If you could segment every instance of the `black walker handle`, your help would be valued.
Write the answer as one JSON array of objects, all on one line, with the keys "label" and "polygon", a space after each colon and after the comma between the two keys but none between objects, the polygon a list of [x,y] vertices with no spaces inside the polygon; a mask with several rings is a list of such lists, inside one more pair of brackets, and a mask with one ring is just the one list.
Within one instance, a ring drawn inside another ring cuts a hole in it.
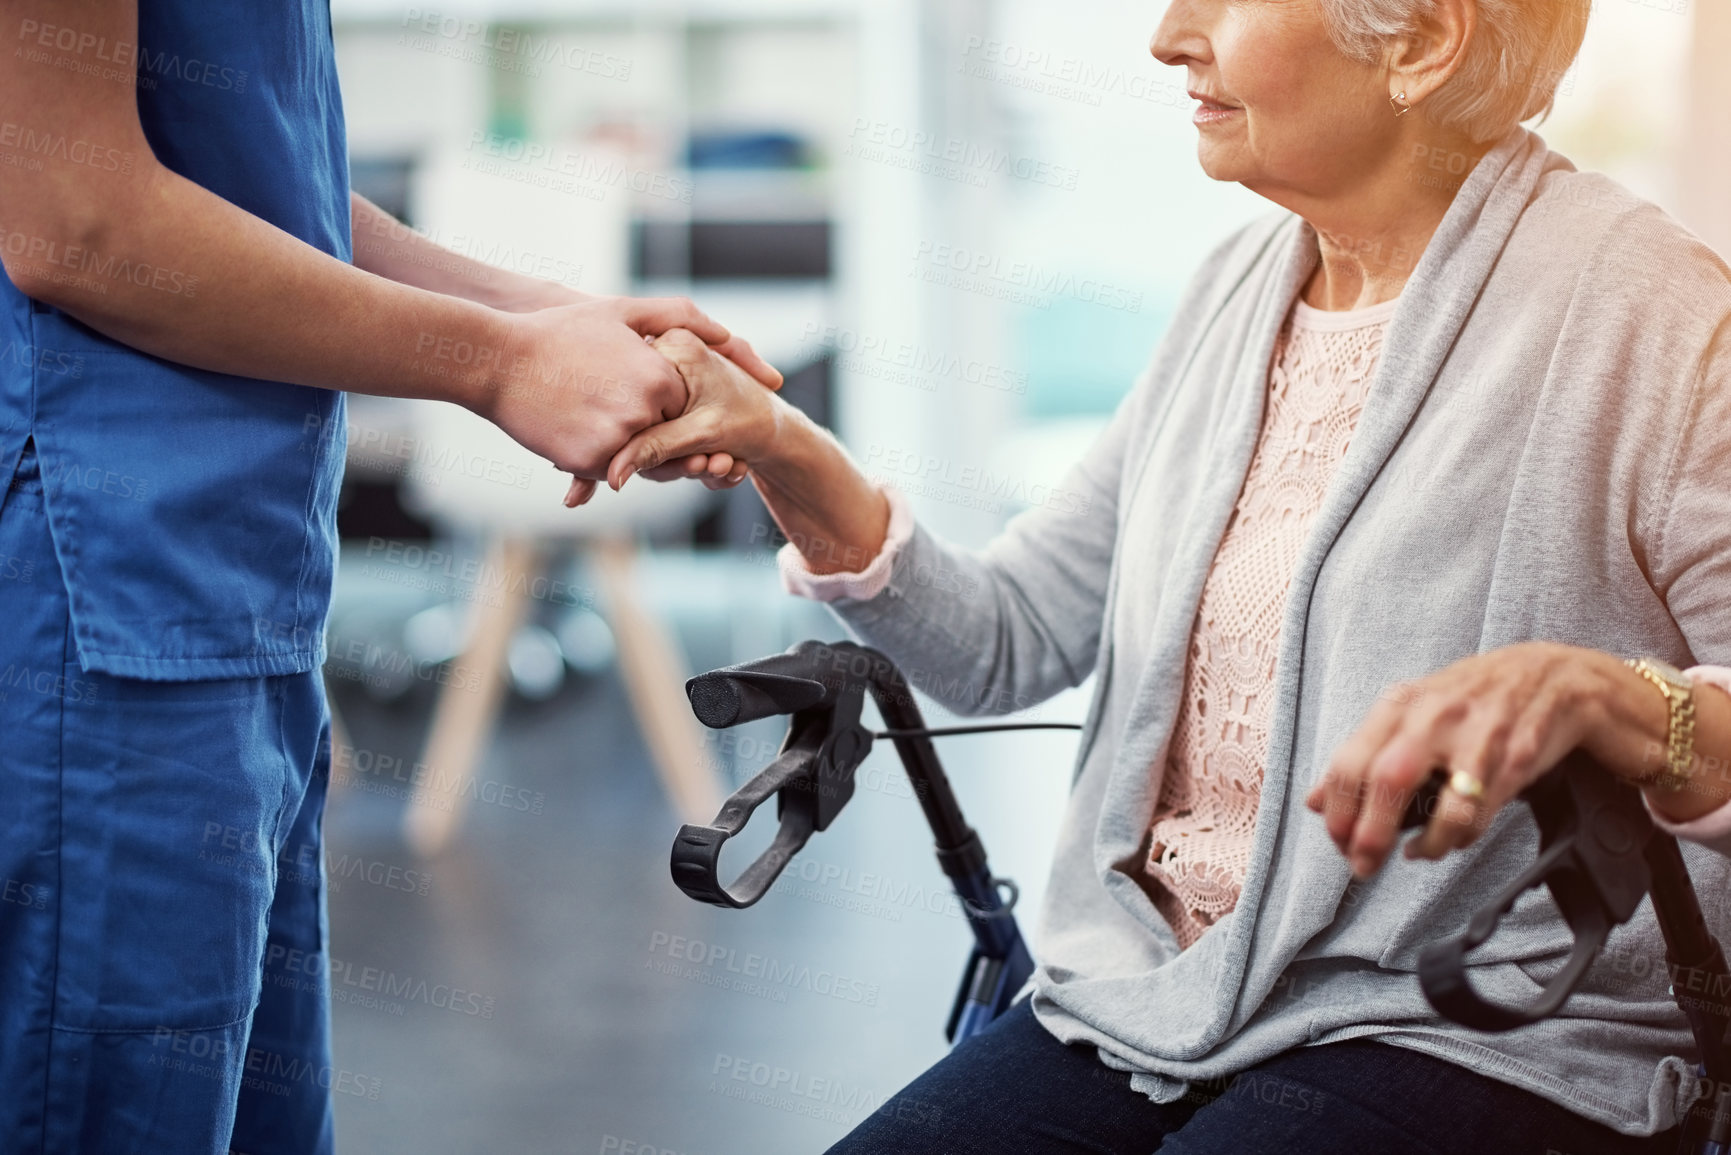
[{"label": "black walker handle", "polygon": [[[860,723],[865,695],[870,693],[888,728],[883,737],[893,743],[934,836],[937,860],[963,902],[981,957],[1015,960],[1017,973],[1030,968],[999,880],[992,873],[981,841],[963,817],[906,678],[886,656],[856,643],[804,641],[782,654],[717,670],[688,680],[687,692],[697,717],[713,729],[780,714],[793,715],[779,758],[729,798],[712,824],[682,826],[672,850],[674,882],[692,899],[740,908],[761,900],[785,865],[814,832],[826,830],[854,793],[854,773],[870,752],[875,735]],[[722,884],[717,873],[722,847],[747,824],[754,810],[772,795],[778,798],[781,825],[773,844],[729,886]],[[959,733],[991,727],[957,727]]]},{"label": "black walker handle", "polygon": [[[1463,932],[1425,947],[1419,961],[1420,984],[1432,1005],[1448,1018],[1475,1029],[1501,1032],[1534,1022],[1557,1012],[1579,983],[1615,927],[1629,920],[1650,892],[1672,970],[1723,976],[1726,969],[1723,954],[1707,927],[1675,839],[1653,825],[1637,789],[1614,776],[1583,751],[1576,750],[1519,796],[1530,806],[1541,837],[1539,858],[1474,914]],[[1521,893],[1543,884],[1575,937],[1569,958],[1532,1001],[1513,1007],[1490,1003],[1477,994],[1469,982],[1467,955],[1490,938]],[[1711,1067],[1731,1078],[1724,1041],[1729,1014],[1723,1005],[1701,1010],[1683,1006]],[[1402,830],[1423,826],[1433,812],[1446,776],[1438,770],[1417,794],[1403,817]]]},{"label": "black walker handle", "polygon": [[[803,847],[814,832],[825,830],[853,795],[855,771],[869,753],[874,736],[860,724],[865,687],[859,679],[836,671],[824,658],[836,649],[808,641],[786,653],[696,676],[685,684],[694,713],[706,726],[719,729],[786,713],[793,717],[779,757],[726,800],[716,818],[708,825],[683,824],[672,847],[671,871],[674,882],[689,897],[712,904],[740,908],[751,906],[766,894],[794,854]],[[776,796],[781,824],[771,845],[727,887],[719,879],[720,858],[725,842],[745,828],[759,805]]]},{"label": "black walker handle", "polygon": [[696,717],[708,728],[721,729],[777,715],[791,714],[834,702],[837,689],[809,675],[804,665],[791,655],[780,655],[691,677],[686,684],[686,693]]},{"label": "black walker handle", "polygon": [[[1699,1072],[1707,1079],[1708,1100],[1692,1110],[1683,1131],[1681,1150],[1719,1152],[1731,1151],[1731,1007],[1724,998],[1731,981],[1724,954],[1707,925],[1676,839],[1653,824],[1636,788],[1617,778],[1579,749],[1522,793],[1539,828],[1541,853],[1536,861],[1475,914],[1461,934],[1425,946],[1419,961],[1420,985],[1433,1007],[1445,1017],[1474,1029],[1500,1032],[1533,1023],[1558,1011],[1577,987],[1616,926],[1628,921],[1648,894],[1664,940],[1673,993],[1688,1022],[1700,1054]],[[1470,985],[1466,955],[1489,939],[1522,892],[1545,884],[1575,939],[1565,966],[1526,1004],[1511,1007],[1485,1001]],[[1425,825],[1434,810],[1445,776],[1438,770],[1418,793],[1402,818],[1403,830]],[[1707,998],[1684,997],[1697,989],[1713,993]]]},{"label": "black walker handle", "polygon": [[[1575,751],[1520,796],[1531,808],[1541,836],[1539,858],[1478,911],[1459,935],[1426,946],[1419,957],[1420,984],[1431,1004],[1446,1017],[1480,1031],[1504,1031],[1538,1021],[1558,1011],[1587,972],[1614,927],[1630,919],[1653,883],[1645,851],[1659,832],[1643,808],[1637,790],[1615,778],[1582,751]],[[1522,893],[1544,884],[1575,938],[1568,960],[1532,1000],[1514,1007],[1488,1002],[1476,992],[1469,981],[1467,955],[1488,940]],[[1433,812],[1446,777],[1438,770],[1417,794],[1403,817],[1402,830],[1423,826]]]}]

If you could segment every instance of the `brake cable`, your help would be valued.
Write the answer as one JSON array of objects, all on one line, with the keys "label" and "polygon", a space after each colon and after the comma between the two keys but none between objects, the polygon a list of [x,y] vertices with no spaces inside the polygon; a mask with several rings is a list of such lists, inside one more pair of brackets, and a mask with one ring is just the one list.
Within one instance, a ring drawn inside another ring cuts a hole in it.
[{"label": "brake cable", "polygon": [[1082,724],[1072,723],[1007,723],[948,727],[905,729],[890,729],[871,732],[874,739],[926,738],[963,735],[1002,731],[1029,730],[1082,730]]}]

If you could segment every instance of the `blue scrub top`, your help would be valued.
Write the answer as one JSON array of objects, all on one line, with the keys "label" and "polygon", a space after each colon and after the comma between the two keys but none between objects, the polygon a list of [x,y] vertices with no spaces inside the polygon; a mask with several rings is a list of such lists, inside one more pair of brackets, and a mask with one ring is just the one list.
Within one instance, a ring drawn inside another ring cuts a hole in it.
[{"label": "blue scrub top", "polygon": [[[198,370],[139,353],[22,294],[0,276],[0,478],[9,478],[25,441],[34,438],[79,658],[85,670],[158,681],[295,674],[321,665],[336,551],[335,511],[347,438],[343,394]],[[137,101],[144,132],[163,165],[334,257],[350,260],[349,188],[344,125],[326,0],[138,0]],[[222,270],[197,280],[171,269],[83,274],[147,276],[161,290],[193,300],[224,291]],[[127,49],[99,46],[87,54],[126,58]]]}]

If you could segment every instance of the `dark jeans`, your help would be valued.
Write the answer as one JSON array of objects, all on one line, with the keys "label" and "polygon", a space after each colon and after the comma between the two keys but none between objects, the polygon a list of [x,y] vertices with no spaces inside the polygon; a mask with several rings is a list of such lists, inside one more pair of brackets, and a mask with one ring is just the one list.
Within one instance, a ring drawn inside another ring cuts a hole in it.
[{"label": "dark jeans", "polygon": [[1092,1047],[1062,1045],[1037,1023],[1025,999],[982,1033],[928,1070],[830,1150],[830,1155],[1153,1155],[1386,1155],[1413,1153],[1444,1155],[1672,1155],[1678,1147],[1675,1131],[1644,1139],[1624,1136],[1528,1092],[1409,1049],[1362,1039],[1295,1049],[1239,1074],[1225,1086],[1162,1106],[1131,1090],[1128,1075],[1103,1066]]}]

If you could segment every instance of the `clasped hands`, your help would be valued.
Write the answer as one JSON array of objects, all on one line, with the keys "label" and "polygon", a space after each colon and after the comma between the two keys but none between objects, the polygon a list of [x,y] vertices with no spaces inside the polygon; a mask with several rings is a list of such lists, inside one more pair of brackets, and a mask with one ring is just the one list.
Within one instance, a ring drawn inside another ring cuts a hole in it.
[{"label": "clasped hands", "polygon": [[637,474],[656,480],[696,478],[712,489],[733,487],[750,475],[781,531],[799,542],[807,564],[816,574],[859,570],[862,559],[878,556],[889,533],[890,503],[828,432],[777,396],[783,378],[749,347],[684,300],[653,301],[599,298],[520,314],[490,390],[482,391],[479,410],[525,446],[576,478],[564,500],[569,507],[587,502],[603,478],[616,490]]},{"label": "clasped hands", "polygon": [[[747,477],[751,463],[764,461],[791,409],[775,395],[783,379],[738,337],[711,344],[691,329],[672,328],[658,336],[644,336],[644,342],[670,366],[684,386],[685,402],[677,413],[635,432],[610,458],[604,477],[615,491],[636,475],[659,481],[693,478],[711,489],[733,488]],[[567,506],[583,505],[594,493],[597,479],[575,478],[565,500]]]}]

